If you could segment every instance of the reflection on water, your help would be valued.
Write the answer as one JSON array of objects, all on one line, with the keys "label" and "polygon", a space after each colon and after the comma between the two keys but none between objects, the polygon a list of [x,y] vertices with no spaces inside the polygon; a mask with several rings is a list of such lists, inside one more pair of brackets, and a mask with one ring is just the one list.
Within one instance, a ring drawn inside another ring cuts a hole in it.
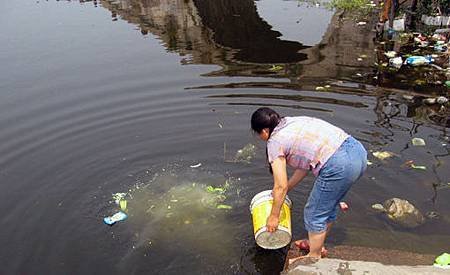
[{"label": "reflection on water", "polygon": [[[258,15],[255,4],[252,0],[212,1],[170,1],[166,0],[152,1],[129,0],[111,1],[104,0],[101,5],[111,10],[115,18],[118,14],[123,19],[138,25],[143,34],[151,33],[158,36],[164,43],[168,50],[176,51],[183,55],[189,52],[193,61],[188,62],[207,64],[223,64],[225,58],[246,62],[267,63],[277,63],[294,62],[306,59],[306,54],[298,52],[306,47],[298,42],[283,40],[279,38],[282,34],[271,29],[271,26]],[[230,54],[227,48],[232,48],[235,52]]]}]

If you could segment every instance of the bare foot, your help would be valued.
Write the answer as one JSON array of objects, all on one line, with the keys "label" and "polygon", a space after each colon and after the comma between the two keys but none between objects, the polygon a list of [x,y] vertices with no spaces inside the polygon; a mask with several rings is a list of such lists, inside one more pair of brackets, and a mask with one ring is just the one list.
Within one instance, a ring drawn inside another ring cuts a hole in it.
[{"label": "bare foot", "polygon": [[[298,240],[293,243],[301,250],[304,250],[308,252],[309,252],[310,247],[309,246],[309,240],[305,239],[301,239],[303,240]],[[322,247],[321,252],[321,256],[322,258],[327,257],[327,253],[328,253],[327,249],[324,247]]]}]

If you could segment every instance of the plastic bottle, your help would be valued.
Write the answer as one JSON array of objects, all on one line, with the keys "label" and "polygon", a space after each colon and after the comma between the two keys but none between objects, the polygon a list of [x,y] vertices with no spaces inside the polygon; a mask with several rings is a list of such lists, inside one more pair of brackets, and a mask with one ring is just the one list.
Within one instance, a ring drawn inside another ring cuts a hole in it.
[{"label": "plastic bottle", "polygon": [[406,64],[414,66],[427,65],[433,62],[434,61],[432,57],[430,56],[410,56],[412,57],[408,57],[405,61],[405,65]]}]

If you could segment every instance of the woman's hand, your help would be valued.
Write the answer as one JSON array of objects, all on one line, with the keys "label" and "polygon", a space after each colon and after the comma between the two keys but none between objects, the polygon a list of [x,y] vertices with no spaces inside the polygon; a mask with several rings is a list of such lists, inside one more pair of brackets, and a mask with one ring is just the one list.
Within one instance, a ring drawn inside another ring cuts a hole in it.
[{"label": "woman's hand", "polygon": [[272,232],[276,231],[279,224],[279,217],[274,215],[270,215],[267,220],[267,222],[266,227],[268,232]]}]

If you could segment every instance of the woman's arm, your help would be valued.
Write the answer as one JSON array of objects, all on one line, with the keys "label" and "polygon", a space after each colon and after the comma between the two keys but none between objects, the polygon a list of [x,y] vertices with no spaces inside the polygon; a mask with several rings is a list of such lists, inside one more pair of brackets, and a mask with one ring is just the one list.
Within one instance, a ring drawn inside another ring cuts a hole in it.
[{"label": "woman's arm", "polygon": [[300,169],[296,169],[291,177],[288,182],[288,192],[294,188],[292,187],[294,187],[305,178],[308,173],[308,170]]},{"label": "woman's arm", "polygon": [[268,232],[274,232],[277,228],[279,223],[279,219],[281,208],[288,190],[288,183],[286,167],[286,161],[284,157],[279,157],[273,161],[271,165],[273,172],[274,186],[272,191],[273,201],[271,213],[268,218],[266,227]]}]

